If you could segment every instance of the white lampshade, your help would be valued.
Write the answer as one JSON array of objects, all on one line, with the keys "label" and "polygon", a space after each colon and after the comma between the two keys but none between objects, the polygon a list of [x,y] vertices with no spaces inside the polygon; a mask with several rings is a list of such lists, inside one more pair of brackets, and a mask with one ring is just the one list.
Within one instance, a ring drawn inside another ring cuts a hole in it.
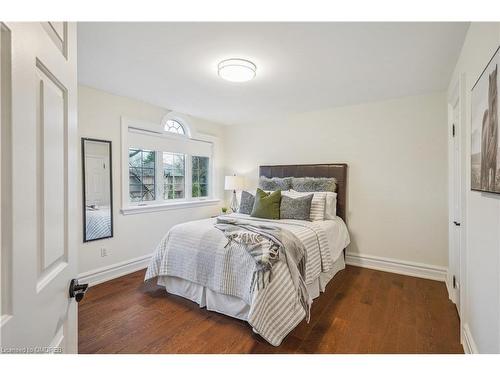
[{"label": "white lampshade", "polygon": [[242,190],[244,187],[244,177],[240,176],[225,176],[225,190]]}]

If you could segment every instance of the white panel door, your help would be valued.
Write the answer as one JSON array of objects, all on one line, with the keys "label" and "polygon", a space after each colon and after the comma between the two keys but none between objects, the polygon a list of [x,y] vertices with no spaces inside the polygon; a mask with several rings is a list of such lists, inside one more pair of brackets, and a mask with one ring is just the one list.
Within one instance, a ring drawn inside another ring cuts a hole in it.
[{"label": "white panel door", "polygon": [[7,273],[7,283],[2,283],[2,309],[0,345],[4,351],[51,352],[77,353],[77,310],[75,300],[70,298],[68,292],[71,279],[77,276],[76,251],[77,200],[76,189],[77,157],[77,101],[76,40],[76,25],[67,23],[6,23],[2,25],[10,42],[10,50],[3,56],[10,56],[10,70],[2,72],[2,84],[10,77],[10,85],[2,87],[2,103],[10,103],[10,118],[2,118],[2,127],[11,126],[9,143],[11,147],[2,153],[2,167],[5,160],[9,160],[10,170],[2,170],[2,202],[11,199],[10,217],[2,216],[2,271]]},{"label": "white panel door", "polygon": [[86,195],[86,205],[96,205],[100,206],[105,205],[109,205],[109,172],[106,165],[107,161],[104,157],[89,155],[85,157],[85,167]]}]

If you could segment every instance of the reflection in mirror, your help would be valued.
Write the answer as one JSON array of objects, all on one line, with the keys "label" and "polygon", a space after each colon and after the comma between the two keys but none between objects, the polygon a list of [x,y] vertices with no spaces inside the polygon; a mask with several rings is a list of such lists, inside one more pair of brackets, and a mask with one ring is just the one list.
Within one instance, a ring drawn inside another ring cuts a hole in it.
[{"label": "reflection in mirror", "polygon": [[86,138],[82,138],[83,185],[84,223],[83,233],[85,242],[112,237],[113,233],[112,200],[112,182],[111,159],[111,141],[106,141]]}]

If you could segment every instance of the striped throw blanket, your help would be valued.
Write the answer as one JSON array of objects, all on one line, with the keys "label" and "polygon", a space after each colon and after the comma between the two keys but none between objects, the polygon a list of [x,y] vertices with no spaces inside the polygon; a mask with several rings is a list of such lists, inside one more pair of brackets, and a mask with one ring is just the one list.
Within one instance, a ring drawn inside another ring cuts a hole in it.
[{"label": "striped throw blanket", "polygon": [[[216,227],[216,219],[206,219],[181,224],[173,227],[162,240],[157,248],[146,273],[145,280],[158,276],[174,276],[202,285],[215,292],[229,295],[242,299],[250,306],[248,321],[255,331],[271,344],[276,346],[280,344],[286,335],[308,315],[294,282],[289,262],[295,263],[296,270],[302,267],[299,253],[288,258],[282,257],[272,261],[272,276],[263,288],[253,288],[255,273],[259,274],[259,265],[247,249],[246,241],[229,241],[224,232]],[[333,263],[326,235],[320,225],[314,222],[287,220],[267,220],[250,218],[246,215],[232,214],[229,218],[240,219],[252,223],[254,228],[263,225],[274,230],[280,229],[291,233],[304,249],[302,280],[308,285],[317,278],[321,272],[326,272],[332,269]],[[230,225],[228,222],[219,224]]]},{"label": "striped throw blanket", "polygon": [[261,224],[246,220],[235,218],[219,217],[215,227],[223,231],[228,241],[226,247],[237,246],[242,246],[252,257],[257,265],[253,275],[251,289],[252,293],[255,289],[263,289],[271,281],[273,265],[281,259],[286,262],[290,275],[298,296],[306,314],[306,319],[309,323],[310,308],[312,300],[309,296],[303,277],[305,273],[305,259],[306,251],[303,244],[299,240],[293,233],[286,229],[267,224]]}]

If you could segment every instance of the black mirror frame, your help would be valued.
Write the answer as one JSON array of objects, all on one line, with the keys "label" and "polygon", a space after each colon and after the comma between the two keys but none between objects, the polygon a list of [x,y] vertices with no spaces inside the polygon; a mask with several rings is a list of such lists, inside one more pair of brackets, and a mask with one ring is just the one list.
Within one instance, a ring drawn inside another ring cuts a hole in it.
[{"label": "black mirror frame", "polygon": [[[83,241],[84,243],[101,240],[105,239],[112,238],[114,233],[113,196],[112,159],[112,141],[99,139],[82,137],[81,140],[81,147],[82,169],[82,201],[83,221],[82,225],[83,229]],[[110,144],[109,145],[109,163],[110,185],[110,216],[111,232],[109,236],[92,239],[86,239],[86,191],[85,168],[85,142],[87,141],[106,143]]]}]

